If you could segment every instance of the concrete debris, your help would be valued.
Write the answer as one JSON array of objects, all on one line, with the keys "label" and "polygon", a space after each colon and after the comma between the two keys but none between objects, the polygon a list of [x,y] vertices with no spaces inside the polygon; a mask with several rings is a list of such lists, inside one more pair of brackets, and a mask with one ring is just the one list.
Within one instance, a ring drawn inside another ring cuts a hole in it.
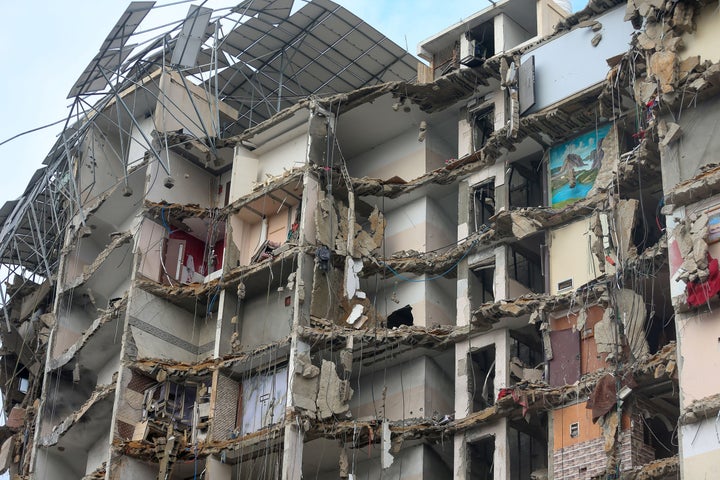
[{"label": "concrete debris", "polygon": [[323,359],[320,375],[320,382],[317,397],[318,418],[323,419],[329,419],[347,413],[349,409],[348,403],[354,393],[347,380],[341,380],[337,373],[335,363]]},{"label": "concrete debris", "polygon": [[720,412],[720,394],[716,394],[700,400],[695,400],[688,406],[680,417],[679,421],[681,425],[686,425],[695,423],[717,416],[718,412]]}]

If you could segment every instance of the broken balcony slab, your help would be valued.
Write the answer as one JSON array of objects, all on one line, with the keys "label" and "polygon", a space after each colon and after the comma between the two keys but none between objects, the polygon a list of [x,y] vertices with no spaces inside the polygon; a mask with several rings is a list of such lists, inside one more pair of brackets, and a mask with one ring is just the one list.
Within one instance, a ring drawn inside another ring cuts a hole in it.
[{"label": "broken balcony slab", "polygon": [[394,198],[412,191],[423,186],[432,184],[439,185],[454,183],[468,175],[493,165],[503,152],[515,151],[517,145],[529,136],[538,144],[546,147],[568,139],[580,132],[595,127],[597,122],[593,107],[603,86],[599,86],[594,89],[565,101],[561,105],[521,118],[518,132],[515,137],[508,137],[506,127],[493,132],[484,145],[477,151],[465,157],[449,162],[445,166],[427,173],[415,179],[399,182],[395,180],[384,181],[370,178],[353,179],[353,190],[357,196],[374,196]]},{"label": "broken balcony slab", "polygon": [[691,204],[695,202],[699,199],[709,198],[720,193],[720,165],[715,163],[704,166],[699,174],[692,178],[678,184],[669,192],[665,196],[665,201],[666,205],[677,208]]},{"label": "broken balcony slab", "polygon": [[693,401],[683,412],[679,420],[681,425],[686,425],[696,423],[717,416],[720,411],[720,394],[717,394],[698,400]]},{"label": "broken balcony slab", "polygon": [[74,360],[85,366],[91,371],[99,365],[105,365],[109,359],[120,351],[120,339],[122,335],[121,324],[123,320],[127,305],[127,295],[113,304],[112,308],[107,309],[104,314],[95,320],[83,333],[82,337],[69,348],[58,356],[50,359],[47,365],[47,370],[55,370],[64,366]]},{"label": "broken balcony slab", "polygon": [[87,450],[93,442],[88,442],[88,431],[103,431],[103,428],[91,428],[92,423],[109,423],[116,386],[116,382],[109,385],[99,385],[92,393],[90,397],[80,408],[64,419],[54,427],[51,433],[41,438],[39,444],[44,447],[49,447],[58,444],[63,436],[68,436],[70,445],[83,445]]},{"label": "broken balcony slab", "polygon": [[128,366],[154,377],[159,371],[163,371],[168,378],[175,379],[182,379],[196,377],[203,377],[210,374],[216,370],[220,370],[231,376],[240,376],[252,370],[265,367],[274,361],[288,357],[290,349],[290,338],[288,337],[282,340],[265,345],[259,346],[249,351],[229,355],[219,358],[206,360],[194,363],[180,362],[173,362],[165,359],[151,358],[145,358],[137,359]]},{"label": "broken balcony slab", "polygon": [[112,235],[112,240],[107,246],[95,259],[92,263],[84,267],[82,274],[67,282],[60,293],[76,288],[88,282],[96,276],[101,277],[105,277],[108,273],[102,269],[108,264],[113,269],[118,269],[123,260],[129,256],[127,249],[122,248],[130,243],[133,239],[133,234],[127,231],[122,233],[117,233]]},{"label": "broken balcony slab", "polygon": [[189,312],[194,313],[197,307],[206,307],[210,296],[220,288],[218,280],[214,280],[207,283],[194,283],[187,285],[182,285],[168,286],[146,279],[138,278],[135,282],[135,286],[150,294],[168,301],[177,306],[181,307]]}]

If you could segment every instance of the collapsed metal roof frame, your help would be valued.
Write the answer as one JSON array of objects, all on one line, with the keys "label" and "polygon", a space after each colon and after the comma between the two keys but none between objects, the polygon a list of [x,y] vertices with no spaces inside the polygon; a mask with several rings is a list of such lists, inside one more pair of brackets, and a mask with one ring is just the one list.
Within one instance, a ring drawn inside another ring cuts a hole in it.
[{"label": "collapsed metal roof frame", "polygon": [[[36,171],[20,199],[7,202],[0,208],[0,279],[3,283],[0,295],[6,327],[10,329],[8,306],[20,288],[7,289],[11,280],[25,284],[38,278],[54,281],[68,225],[76,216],[78,225],[84,225],[83,205],[72,162],[88,131],[101,119],[116,126],[121,136],[131,137],[121,119],[121,113],[140,132],[144,146],[167,172],[167,167],[152,142],[139,126],[132,109],[120,93],[131,87],[150,91],[143,81],[149,73],[168,66],[176,44],[183,51],[172,57],[182,65],[172,65],[181,75],[184,85],[189,89],[188,81],[205,89],[209,101],[226,103],[238,110],[239,116],[230,126],[217,124],[219,137],[238,134],[305,98],[346,92],[370,85],[415,78],[417,59],[343,7],[329,0],[310,0],[293,12],[295,0],[245,0],[235,6],[209,13],[204,0],[199,7],[193,5],[184,20],[168,23],[163,27],[137,31],[142,22],[153,9],[170,6],[176,3],[158,5],[153,1],[132,1],[69,92],[73,102],[62,132],[44,162],[44,167]],[[115,101],[118,120],[111,120],[104,112]],[[197,51],[195,64],[191,67],[187,49]],[[199,39],[197,21],[208,24]],[[127,184],[128,160],[123,158],[126,178],[117,178]],[[206,130],[211,149],[215,141]],[[229,24],[229,32],[221,34]]]}]

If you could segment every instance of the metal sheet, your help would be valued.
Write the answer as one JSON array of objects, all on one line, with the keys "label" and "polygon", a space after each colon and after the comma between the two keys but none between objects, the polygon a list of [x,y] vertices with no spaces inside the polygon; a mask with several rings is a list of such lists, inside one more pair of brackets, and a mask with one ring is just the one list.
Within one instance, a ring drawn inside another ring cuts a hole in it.
[{"label": "metal sheet", "polygon": [[535,69],[534,56],[530,55],[520,66],[518,74],[519,82],[519,113],[522,114],[524,113],[535,104],[535,94],[534,90],[535,82]]},{"label": "metal sheet", "polygon": [[554,331],[550,332],[551,345],[552,345],[553,358],[549,363],[549,383],[551,387],[557,387],[572,384],[580,379],[580,371],[581,367],[580,354],[580,341],[579,332],[566,329],[567,330]]},{"label": "metal sheet", "polygon": [[213,9],[191,5],[179,36],[176,42],[171,59],[171,64],[189,68],[196,66],[197,57],[204,40],[204,34],[209,24]]},{"label": "metal sheet", "polygon": [[116,24],[112,29],[101,46],[99,52],[88,65],[71,89],[67,98],[72,98],[78,95],[102,90],[107,84],[101,72],[113,71],[118,68],[131,52],[132,48],[127,48],[127,42],[139,25],[155,4],[154,0],[143,2],[131,2]]}]

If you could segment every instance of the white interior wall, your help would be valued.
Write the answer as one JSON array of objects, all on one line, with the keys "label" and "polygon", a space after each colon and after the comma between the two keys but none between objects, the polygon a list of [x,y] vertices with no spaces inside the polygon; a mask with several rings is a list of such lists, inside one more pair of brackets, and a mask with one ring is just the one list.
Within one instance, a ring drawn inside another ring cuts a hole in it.
[{"label": "white interior wall", "polygon": [[[525,62],[529,56],[535,56],[535,104],[527,113],[536,112],[605,80],[608,70],[606,59],[627,52],[634,29],[631,23],[624,21],[625,7],[621,5],[594,18],[603,26],[599,33],[589,28],[577,28],[525,52],[521,57],[521,63]],[[602,39],[596,47],[591,44],[592,38],[598,33],[602,34]]]},{"label": "white interior wall", "polygon": [[72,283],[78,277],[83,274],[84,268],[92,263],[97,257],[102,250],[91,237],[78,238],[75,248],[64,257],[64,284]]},{"label": "white interior wall", "polygon": [[431,171],[443,167],[446,160],[457,158],[457,138],[445,138],[440,130],[436,132],[434,122],[428,119],[427,126],[427,132],[425,141],[426,149],[426,171]]},{"label": "white interior wall", "polygon": [[386,225],[384,240],[384,250],[388,256],[396,251],[413,249],[422,252],[426,251],[427,245],[427,197],[421,197],[413,201],[400,207],[385,213]]},{"label": "white interior wall", "polygon": [[147,278],[155,281],[160,282],[162,278],[162,265],[161,261],[165,240],[167,233],[165,227],[147,218],[143,218],[138,234],[136,235],[135,252],[140,254],[140,260],[138,269],[138,273]]},{"label": "white interior wall", "polygon": [[457,228],[457,222],[453,222],[454,219],[448,217],[436,200],[430,197],[426,197],[426,211],[425,216],[426,222],[426,243],[427,251],[430,251],[441,248],[454,244],[457,240],[456,234]]},{"label": "white interior wall", "polygon": [[425,283],[425,309],[426,313],[425,326],[446,325],[456,325],[456,296],[449,294],[456,289],[454,279],[438,279]]},{"label": "white interior wall", "polygon": [[[57,316],[57,327],[54,333],[52,355],[55,359],[74,344],[82,335],[85,330],[91,325],[94,320],[82,307],[74,303],[68,305],[61,301]],[[66,297],[65,301],[70,302],[69,297]]]},{"label": "white interior wall", "polygon": [[119,371],[120,363],[120,356],[116,356],[109,359],[105,364],[101,366],[96,370],[97,374],[97,385],[108,385],[113,383],[113,375]]},{"label": "white interior wall", "polygon": [[245,299],[241,305],[240,328],[240,338],[243,348],[251,348],[273,342],[286,337],[290,334],[292,322],[292,301],[290,306],[285,306],[285,297],[293,295],[289,291],[277,292],[277,288],[270,288],[268,295],[263,295],[253,298]]},{"label": "white interior wall", "polygon": [[231,185],[230,201],[231,203],[244,196],[252,193],[253,189],[258,178],[259,161],[258,156],[244,147],[240,145],[235,147],[233,165],[231,174],[232,178]]},{"label": "white interior wall", "polygon": [[81,148],[80,165],[78,169],[78,189],[81,193],[82,202],[92,200],[118,183],[124,176],[124,168],[123,159],[119,158],[120,152],[119,144],[95,128],[89,128]]},{"label": "white interior wall", "polygon": [[[204,322],[201,312],[196,316],[182,308],[176,306],[168,301],[150,294],[139,289],[135,289],[128,309],[128,314],[149,325],[149,327],[142,327],[130,326],[136,344],[139,358],[160,358],[183,362],[193,362],[197,361],[197,355],[185,348],[179,343],[186,342],[195,347],[201,345],[200,333]],[[162,338],[146,331],[157,329],[163,332]]]},{"label": "white interior wall", "polygon": [[174,186],[169,189],[164,186],[165,180],[168,175],[164,168],[159,165],[157,159],[153,159],[150,163],[147,170],[146,195],[145,200],[152,202],[162,202],[184,204],[196,204],[203,208],[209,208],[216,207],[214,201],[216,197],[217,183],[213,175],[173,152],[164,150],[160,154],[164,164],[168,163],[168,152],[171,176],[174,180]]},{"label": "white interior wall", "polygon": [[[451,413],[453,406],[453,391],[451,382],[433,360],[423,356],[386,369],[362,375],[359,386],[355,387],[357,380],[352,380],[354,394],[349,403],[353,418],[374,417],[376,413],[392,421],[405,419],[431,417],[435,411],[441,415]],[[383,406],[383,395],[377,395],[386,389]]]},{"label": "white interior wall", "polygon": [[110,447],[110,443],[108,440],[108,435],[103,434],[89,449],[87,455],[87,459],[85,469],[85,474],[89,474],[93,472],[102,465],[102,463],[108,461],[108,454]]},{"label": "white interior wall", "polygon": [[414,127],[388,141],[354,157],[348,160],[347,167],[351,177],[361,177],[365,176],[373,178],[387,179],[396,176],[408,181],[423,175],[426,167],[426,147],[425,143],[418,142],[418,130]]},{"label": "white interior wall", "polygon": [[37,457],[34,473],[36,478],[59,480],[76,480],[83,476],[84,472],[82,472],[74,458],[66,458],[68,455],[62,456],[52,452],[46,448],[38,448]]},{"label": "white interior wall", "polygon": [[147,144],[143,136],[143,133],[148,139],[152,139],[152,131],[155,130],[155,124],[154,119],[150,116],[146,117],[136,118],[139,129],[134,123],[132,126],[130,144],[128,148],[128,164],[131,165],[144,159],[145,153],[151,148]]},{"label": "white interior wall", "polygon": [[528,32],[510,17],[503,13],[501,13],[494,18],[494,32],[495,54],[508,51],[534,36],[536,32]]},{"label": "white interior wall", "polygon": [[272,176],[281,176],[287,171],[305,164],[307,153],[307,126],[303,124],[292,131],[287,137],[286,141],[269,150],[259,149],[261,153],[256,153],[259,159],[258,164],[256,182],[263,182]]},{"label": "white interior wall", "polygon": [[217,459],[213,456],[208,456],[206,462],[206,466],[207,478],[213,480],[232,480],[233,466],[230,464],[224,463]]}]

